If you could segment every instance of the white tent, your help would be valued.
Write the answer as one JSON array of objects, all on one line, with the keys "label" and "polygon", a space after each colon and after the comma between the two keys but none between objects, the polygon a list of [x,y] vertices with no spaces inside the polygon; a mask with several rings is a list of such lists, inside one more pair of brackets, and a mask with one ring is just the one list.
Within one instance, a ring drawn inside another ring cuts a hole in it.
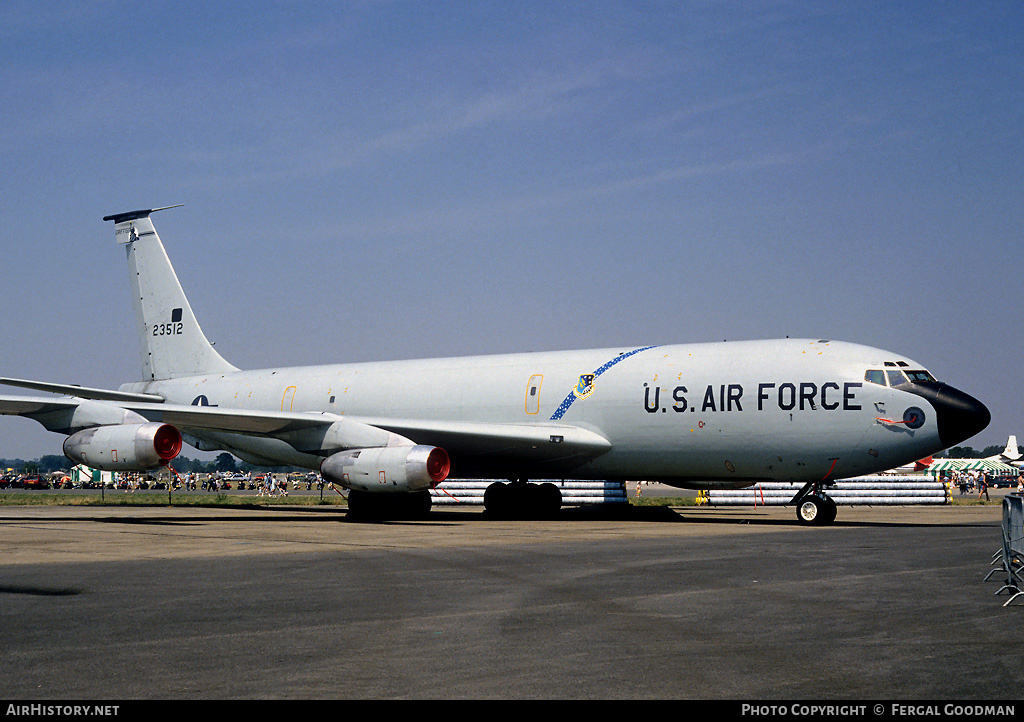
[{"label": "white tent", "polygon": [[937,459],[925,470],[925,474],[935,475],[942,471],[980,470],[990,474],[1016,474],[1020,471],[1016,467],[996,461],[987,459]]}]

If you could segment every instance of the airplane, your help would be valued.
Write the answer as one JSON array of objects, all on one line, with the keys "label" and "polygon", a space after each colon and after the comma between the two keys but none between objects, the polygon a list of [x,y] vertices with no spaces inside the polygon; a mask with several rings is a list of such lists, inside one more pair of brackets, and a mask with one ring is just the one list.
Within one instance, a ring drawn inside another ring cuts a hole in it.
[{"label": "airplane", "polygon": [[1015,435],[1010,435],[1003,451],[997,454],[985,457],[944,457],[931,460],[925,468],[934,474],[942,471],[961,470],[961,469],[986,471],[991,474],[1003,475],[1010,474],[1024,465],[1024,455],[1019,451]]},{"label": "airplane", "polygon": [[992,456],[986,457],[986,460],[998,462],[1017,467],[1024,465],[1024,454],[1021,453],[1018,447],[1017,440],[1015,435],[1009,435],[1007,443],[1003,451]]},{"label": "airplane", "polygon": [[894,352],[828,339],[786,339],[666,345],[632,345],[600,349],[241,370],[222,358],[201,330],[150,216],[171,206],[106,215],[114,224],[116,242],[125,247],[144,376],[115,390],[10,378],[1,383],[59,396],[0,396],[0,412],[34,419],[49,430],[67,435],[62,450],[73,461],[104,470],[149,470],[171,463],[185,443],[204,451],[222,450],[255,465],[290,465],[319,471],[325,480],[348,490],[349,515],[371,517],[407,513],[419,518],[430,510],[430,489],[448,478],[488,479],[484,513],[503,518],[555,513],[561,506],[561,492],[548,479],[655,481],[685,489],[740,488],[766,481],[796,481],[803,485],[792,501],[801,525],[833,523],[837,509],[826,488],[833,480],[874,473],[918,460],[971,437],[989,425],[990,413],[982,402],[932,376],[922,365]]},{"label": "airplane", "polygon": [[905,464],[887,471],[890,474],[910,474],[924,471],[929,468],[934,461],[933,457],[930,456],[925,458],[917,460],[911,463]]}]

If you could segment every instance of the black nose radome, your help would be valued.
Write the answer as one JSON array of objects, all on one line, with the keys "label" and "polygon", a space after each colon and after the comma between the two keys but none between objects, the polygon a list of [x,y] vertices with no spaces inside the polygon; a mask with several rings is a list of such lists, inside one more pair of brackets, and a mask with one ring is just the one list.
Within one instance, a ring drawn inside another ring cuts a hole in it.
[{"label": "black nose radome", "polygon": [[918,383],[900,387],[900,388],[923,397],[929,401],[936,410],[939,436],[944,448],[950,448],[982,431],[991,422],[991,414],[985,405],[973,397],[955,388],[943,383]]}]

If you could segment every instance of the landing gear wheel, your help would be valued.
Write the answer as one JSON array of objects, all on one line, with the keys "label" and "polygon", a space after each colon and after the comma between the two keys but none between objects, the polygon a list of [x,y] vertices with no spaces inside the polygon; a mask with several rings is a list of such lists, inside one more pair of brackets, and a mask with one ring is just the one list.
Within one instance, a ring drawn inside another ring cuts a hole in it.
[{"label": "landing gear wheel", "polygon": [[817,496],[809,495],[800,500],[797,506],[797,518],[800,523],[804,525],[817,525],[822,514],[823,510],[822,500]]},{"label": "landing gear wheel", "polygon": [[429,491],[393,494],[363,492],[353,489],[348,495],[348,515],[354,519],[368,521],[399,520],[414,520],[428,518],[432,505],[432,498]]},{"label": "landing gear wheel", "polygon": [[371,519],[376,517],[376,507],[373,496],[359,491],[352,490],[348,492],[347,503],[347,515],[352,518],[357,519]]},{"label": "landing gear wheel", "polygon": [[821,524],[826,525],[830,525],[835,521],[837,514],[837,506],[834,500],[829,497],[824,497],[825,506],[823,510],[824,514]]},{"label": "landing gear wheel", "polygon": [[505,519],[508,512],[510,492],[507,484],[500,482],[496,482],[489,485],[486,489],[484,495],[484,502],[485,512],[489,517],[497,519]]},{"label": "landing gear wheel", "polygon": [[546,482],[539,486],[538,500],[540,504],[541,514],[544,518],[552,518],[556,516],[562,505],[562,495],[560,489],[554,484],[550,482]]},{"label": "landing gear wheel", "polygon": [[558,486],[549,482],[539,485],[520,481],[507,483],[496,482],[488,486],[484,494],[485,513],[491,518],[505,520],[520,519],[550,519],[556,516],[562,505],[562,496]]},{"label": "landing gear wheel", "polygon": [[830,498],[814,494],[809,494],[800,500],[797,505],[797,519],[801,524],[819,526],[830,524],[835,520],[837,511],[835,502]]},{"label": "landing gear wheel", "polygon": [[407,510],[411,519],[424,519],[428,518],[432,507],[432,497],[428,489],[408,494],[407,503]]}]

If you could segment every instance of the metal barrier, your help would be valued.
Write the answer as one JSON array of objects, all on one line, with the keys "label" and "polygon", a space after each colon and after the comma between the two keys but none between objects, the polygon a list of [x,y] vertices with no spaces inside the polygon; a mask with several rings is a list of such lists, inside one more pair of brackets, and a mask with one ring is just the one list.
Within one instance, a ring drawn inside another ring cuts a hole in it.
[{"label": "metal barrier", "polygon": [[[838,505],[899,505],[948,504],[952,501],[948,485],[940,482],[923,480],[922,476],[866,476],[840,480],[824,488],[825,493]],[[803,484],[786,482],[764,482],[744,489],[723,490],[713,489],[706,494],[707,503],[711,505],[744,505],[748,506],[789,505]]]},{"label": "metal barrier", "polygon": [[[551,483],[558,487],[562,495],[562,506],[577,506],[591,504],[628,504],[628,497],[624,482],[596,481],[531,480],[531,483]],[[470,504],[483,505],[486,488],[496,480],[451,480],[443,482],[430,491],[433,504]]]},{"label": "metal barrier", "polygon": [[[948,504],[952,501],[948,485],[919,476],[872,476],[839,480],[824,490],[839,505],[893,505]],[[785,482],[766,482],[748,488],[731,490],[717,489],[700,493],[701,503],[713,505],[788,505],[801,488],[801,484]],[[552,483],[561,491],[563,505],[608,504],[629,504],[628,494],[624,482],[544,480],[537,479],[530,483]],[[495,480],[470,479],[445,481],[430,491],[433,504],[482,504],[485,491]]]},{"label": "metal barrier", "polygon": [[1002,533],[1002,546],[993,556],[993,564],[1001,564],[998,568],[991,570],[985,578],[985,582],[999,571],[1005,574],[1005,584],[994,594],[999,595],[1005,591],[1012,594],[1003,606],[1007,606],[1024,593],[1021,588],[1024,584],[1021,578],[1024,567],[1024,497],[1018,494],[1010,494],[1004,497],[1001,529]]}]

